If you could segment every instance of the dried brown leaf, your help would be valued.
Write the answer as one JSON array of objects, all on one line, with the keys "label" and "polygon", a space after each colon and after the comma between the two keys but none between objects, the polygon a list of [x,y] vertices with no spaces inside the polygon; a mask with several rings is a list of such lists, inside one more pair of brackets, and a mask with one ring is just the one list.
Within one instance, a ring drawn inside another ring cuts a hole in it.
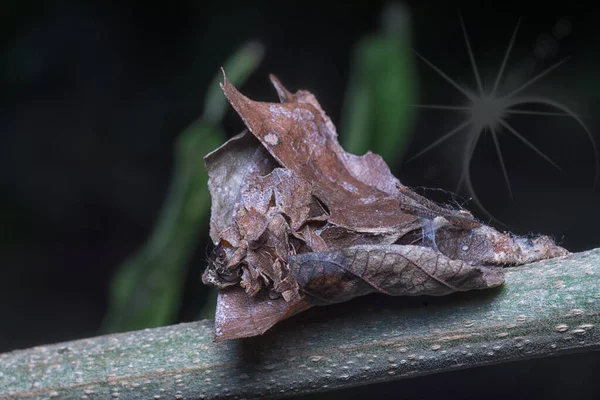
[{"label": "dried brown leaf", "polygon": [[209,173],[209,179],[208,183],[212,201],[210,235],[213,242],[218,243],[221,239],[222,232],[234,226],[233,220],[240,205],[242,191],[252,178],[265,175],[272,171],[278,165],[269,154],[251,134],[243,132],[228,141],[205,157],[206,166]]},{"label": "dried brown leaf", "polygon": [[350,247],[335,252],[302,254],[290,257],[289,266],[302,292],[310,304],[321,305],[343,302],[353,298],[371,293],[380,293],[393,296],[444,295],[460,291],[489,288],[501,285],[504,281],[503,269],[496,266],[473,266],[461,260],[453,260],[430,248],[412,245],[363,245]]},{"label": "dried brown leaf", "polygon": [[270,77],[282,103],[267,103],[252,101],[243,95],[225,79],[221,88],[256,139],[245,133],[237,136],[206,157],[212,201],[211,237],[216,245],[212,260],[203,276],[203,282],[220,287],[216,317],[217,341],[261,334],[277,322],[311,306],[335,303],[373,292],[395,295],[441,295],[459,291],[494,287],[503,283],[502,265],[523,263],[567,254],[547,237],[529,239],[499,232],[478,222],[468,211],[444,207],[417,194],[398,181],[380,156],[369,152],[361,157],[346,153],[338,143],[335,126],[309,91],[290,92],[274,77]]},{"label": "dried brown leaf", "polygon": [[568,251],[554,243],[548,236],[526,237],[520,237],[506,232],[502,233],[488,226],[483,226],[470,230],[462,230],[446,225],[436,231],[436,241],[439,251],[452,259],[460,259],[473,264],[488,265],[519,265],[541,260],[567,255]]},{"label": "dried brown leaf", "polygon": [[246,292],[238,287],[232,287],[218,292],[215,325],[215,341],[221,341],[259,335],[265,332],[278,322],[290,317],[311,307],[304,299],[298,297],[288,302],[282,298],[270,299],[267,292],[262,292],[254,297],[248,296]]},{"label": "dried brown leaf", "polygon": [[223,89],[231,104],[242,118],[249,129],[282,166],[297,173],[302,179],[311,184],[314,195],[326,204],[330,213],[329,221],[333,224],[361,232],[375,233],[398,232],[419,217],[400,211],[400,198],[384,192],[354,176],[339,155],[343,152],[321,111],[309,102],[266,103],[253,101],[242,95],[230,82],[225,79]]}]

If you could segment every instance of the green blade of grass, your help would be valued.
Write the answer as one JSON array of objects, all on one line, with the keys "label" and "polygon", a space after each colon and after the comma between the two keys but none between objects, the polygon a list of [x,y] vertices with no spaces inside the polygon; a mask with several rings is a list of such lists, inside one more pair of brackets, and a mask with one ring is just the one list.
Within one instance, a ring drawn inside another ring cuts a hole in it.
[{"label": "green blade of grass", "polygon": [[[174,322],[178,311],[187,268],[201,234],[205,229],[210,210],[210,196],[207,185],[208,177],[204,164],[203,157],[224,142],[226,136],[218,126],[225,112],[227,104],[221,90],[215,90],[222,75],[218,73],[207,93],[203,117],[189,126],[177,139],[175,151],[175,169],[169,193],[155,227],[146,245],[122,264],[112,280],[109,309],[101,330],[106,333],[133,330],[159,326]],[[262,59],[262,46],[252,42],[232,56],[225,64],[229,79],[241,86]]]},{"label": "green blade of grass", "polygon": [[354,53],[351,76],[346,95],[342,128],[344,147],[351,153],[362,154],[369,150],[380,154],[391,167],[395,166],[405,152],[412,128],[413,112],[411,107],[415,94],[415,77],[410,50],[409,17],[405,10],[396,5],[392,5],[383,12],[384,22],[382,32],[365,38],[358,43]]},{"label": "green blade of grass", "polygon": [[118,332],[160,326],[173,322],[176,317],[188,264],[198,242],[210,210],[210,199],[207,189],[207,173],[203,165],[203,156],[223,142],[224,135],[220,130],[208,124],[196,123],[182,134],[177,141],[177,164],[169,194],[155,228],[146,245],[121,266],[113,279],[110,308],[103,325],[103,332]]}]

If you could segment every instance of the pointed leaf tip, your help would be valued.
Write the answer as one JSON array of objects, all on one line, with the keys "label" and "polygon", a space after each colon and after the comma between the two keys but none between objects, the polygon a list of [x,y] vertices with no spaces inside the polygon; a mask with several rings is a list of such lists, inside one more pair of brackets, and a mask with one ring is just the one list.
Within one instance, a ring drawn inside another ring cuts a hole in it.
[{"label": "pointed leaf tip", "polygon": [[228,81],[226,73],[223,67],[221,66],[220,68],[223,75],[223,80],[222,84],[220,81],[219,85],[223,91],[225,91],[225,87],[228,85]]},{"label": "pointed leaf tip", "polygon": [[278,78],[273,74],[271,74],[273,73],[269,74],[269,78],[273,86],[276,90],[281,103],[283,103],[290,102],[293,98],[293,94],[285,88]]}]

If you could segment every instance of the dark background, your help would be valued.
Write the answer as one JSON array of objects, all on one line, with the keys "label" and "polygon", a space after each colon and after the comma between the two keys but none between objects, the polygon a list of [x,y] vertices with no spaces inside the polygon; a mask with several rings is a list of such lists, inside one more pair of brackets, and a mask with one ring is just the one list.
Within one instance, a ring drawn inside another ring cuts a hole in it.
[{"label": "dark background", "polygon": [[[159,3],[59,2],[4,2],[0,14],[0,140],[0,352],[95,335],[106,311],[108,283],[119,264],[144,243],[164,201],[172,170],[174,138],[201,113],[205,89],[226,58],[252,38],[265,45],[265,59],[241,90],[254,99],[274,101],[277,97],[268,82],[268,72],[276,73],[289,89],[311,89],[336,124],[340,121],[353,47],[362,36],[377,29],[383,2],[368,1],[317,3],[290,1],[277,3],[172,1]],[[574,2],[527,4],[523,2],[411,2],[405,2],[412,15],[412,47],[461,84],[476,88],[458,17],[461,11],[481,73],[491,85],[518,18],[523,18],[507,70],[533,76],[567,55],[573,58],[527,90],[530,95],[551,97],[579,113],[596,139],[600,122],[595,109],[600,102],[599,13]],[[501,135],[503,153],[514,195],[510,200],[491,138],[482,136],[470,167],[476,192],[484,207],[517,234],[542,233],[551,235],[573,252],[600,246],[600,196],[593,190],[594,156],[589,139],[571,118],[527,115],[514,120],[514,126],[564,169],[559,172],[509,134]],[[473,398],[511,395],[521,397],[544,393],[544,399],[576,394],[580,398],[600,398],[598,354],[586,354],[468,370],[339,393],[343,397],[378,393],[383,397],[429,398],[434,397]],[[394,171],[406,185],[455,190],[460,162],[460,138],[437,148]],[[409,157],[461,122],[456,113],[418,110]],[[416,60],[420,104],[458,104],[465,99],[427,65]],[[208,240],[200,242],[188,279],[179,321],[194,320],[206,294],[200,282]],[[223,124],[231,137],[244,127],[230,109]],[[557,21],[568,21],[569,34],[549,41]],[[484,221],[488,217],[480,207],[465,205]],[[470,194],[459,190],[459,202]],[[440,193],[423,190],[437,199]]]}]

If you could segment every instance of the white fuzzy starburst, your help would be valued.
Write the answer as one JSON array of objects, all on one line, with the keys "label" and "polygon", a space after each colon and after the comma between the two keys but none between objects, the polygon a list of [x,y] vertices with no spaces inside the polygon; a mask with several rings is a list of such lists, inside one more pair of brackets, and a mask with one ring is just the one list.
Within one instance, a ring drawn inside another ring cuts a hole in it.
[{"label": "white fuzzy starburst", "polygon": [[[552,116],[570,117],[575,120],[586,134],[591,144],[595,160],[595,173],[593,187],[595,187],[600,171],[600,166],[596,144],[593,136],[581,118],[572,110],[560,103],[548,98],[534,96],[530,97],[519,95],[527,88],[547,75],[566,62],[570,57],[564,58],[530,79],[519,87],[508,94],[500,96],[498,92],[504,73],[518,31],[520,20],[516,25],[507,48],[492,88],[489,92],[485,91],[482,82],[463,19],[459,17],[464,38],[477,87],[476,93],[460,85],[440,69],[420,54],[413,50],[416,55],[426,64],[435,71],[447,82],[465,96],[468,101],[466,105],[427,105],[419,104],[414,106],[434,110],[444,110],[457,111],[466,115],[465,121],[447,132],[432,143],[421,150],[407,160],[409,162],[419,157],[441,143],[459,133],[467,130],[467,139],[462,160],[461,176],[456,191],[464,185],[469,195],[478,206],[491,218],[500,222],[489,213],[478,199],[473,186],[469,170],[472,157],[480,136],[487,131],[491,134],[505,182],[511,200],[513,196],[509,178],[502,154],[498,134],[502,130],[512,134],[555,168],[561,170],[560,166],[556,163],[513,127],[508,121],[511,115]],[[551,112],[519,110],[518,107],[527,104],[536,104],[554,108],[557,112]]]}]

